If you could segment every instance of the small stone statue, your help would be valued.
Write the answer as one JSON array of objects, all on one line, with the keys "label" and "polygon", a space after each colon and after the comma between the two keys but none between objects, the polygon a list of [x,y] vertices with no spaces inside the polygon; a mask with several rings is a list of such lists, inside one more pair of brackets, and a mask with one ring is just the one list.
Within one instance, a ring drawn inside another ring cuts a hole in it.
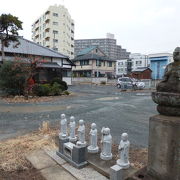
[{"label": "small stone statue", "polygon": [[123,133],[121,136],[121,139],[118,149],[120,153],[120,159],[117,160],[117,165],[118,165],[124,169],[130,168],[128,167],[130,166],[129,159],[129,152],[130,142],[128,140],[128,135],[127,133]]},{"label": "small stone statue", "polygon": [[112,155],[111,151],[112,147],[112,137],[110,133],[110,129],[108,128],[102,128],[102,132],[101,130],[102,136],[102,141],[101,139],[102,147],[102,152],[100,154],[100,158],[104,160],[108,160],[112,159]]},{"label": "small stone statue", "polygon": [[171,116],[180,116],[180,47],[178,47],[174,50],[173,55],[174,62],[173,62],[166,66],[165,73],[163,79],[157,86],[157,91],[152,93],[152,98],[154,102],[158,104],[157,109],[160,114]]},{"label": "small stone statue", "polygon": [[67,120],[65,114],[61,114],[61,118],[60,127],[60,131],[61,129],[59,136],[61,138],[66,138],[67,136]]},{"label": "small stone statue", "polygon": [[78,134],[78,138],[77,145],[82,147],[86,146],[85,135],[85,129],[84,120],[79,120]]},{"label": "small stone statue", "polygon": [[97,153],[99,151],[99,147],[97,145],[97,133],[96,124],[94,123],[91,124],[91,129],[89,135],[90,133],[90,146],[88,146],[88,152],[93,153]]},{"label": "small stone statue", "polygon": [[69,138],[70,142],[76,142],[77,138],[75,135],[75,133],[76,125],[74,116],[71,116],[70,118],[70,122],[69,126],[70,130],[70,134]]}]

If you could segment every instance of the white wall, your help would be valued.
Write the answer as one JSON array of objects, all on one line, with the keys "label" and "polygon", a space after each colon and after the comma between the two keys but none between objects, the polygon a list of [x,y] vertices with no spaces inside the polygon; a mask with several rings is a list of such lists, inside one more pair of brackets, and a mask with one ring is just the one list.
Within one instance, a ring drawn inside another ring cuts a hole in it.
[{"label": "white wall", "polygon": [[64,77],[61,79],[67,83],[67,85],[72,85],[72,78],[70,77]]},{"label": "white wall", "polygon": [[[130,54],[130,58],[132,61],[132,71],[138,68],[143,67],[148,67],[149,64],[148,57],[149,56],[138,53],[132,53],[134,54]],[[125,60],[117,60],[116,63],[116,75],[120,75],[127,74],[127,59],[123,59]]]}]

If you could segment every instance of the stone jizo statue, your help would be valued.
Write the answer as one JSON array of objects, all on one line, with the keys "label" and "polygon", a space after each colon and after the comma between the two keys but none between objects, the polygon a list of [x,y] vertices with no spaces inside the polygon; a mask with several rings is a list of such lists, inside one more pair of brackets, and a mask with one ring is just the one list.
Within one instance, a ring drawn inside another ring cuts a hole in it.
[{"label": "stone jizo statue", "polygon": [[65,114],[61,114],[60,128],[60,132],[59,137],[62,138],[66,138],[67,136],[67,120]]},{"label": "stone jizo statue", "polygon": [[157,91],[152,93],[152,98],[154,102],[158,104],[157,109],[160,114],[171,116],[180,116],[180,47],[176,47],[173,53],[173,56],[174,62],[173,62],[166,66],[164,75],[163,79],[157,86]]},{"label": "stone jizo statue", "polygon": [[102,142],[102,147],[100,155],[100,158],[104,160],[108,160],[112,159],[112,151],[111,153],[112,147],[112,137],[110,133],[110,129],[108,128],[102,128],[101,134],[102,132],[102,137],[101,144]]},{"label": "stone jizo statue", "polygon": [[121,136],[121,140],[118,148],[119,152],[119,157],[121,158],[117,160],[117,165],[118,165],[124,169],[130,168],[128,167],[130,166],[129,159],[129,152],[130,142],[128,140],[128,135],[127,133],[123,133]]},{"label": "stone jizo statue", "polygon": [[89,135],[90,133],[90,146],[88,146],[88,152],[93,153],[97,153],[99,151],[99,147],[97,145],[97,133],[96,124],[94,123],[91,124],[91,129]]},{"label": "stone jizo statue", "polygon": [[85,129],[84,120],[79,120],[78,134],[78,138],[77,145],[82,147],[86,146],[85,135]]},{"label": "stone jizo statue", "polygon": [[70,118],[70,122],[69,126],[70,134],[69,138],[70,142],[76,142],[77,140],[77,138],[75,134],[76,125],[74,116],[71,116]]}]

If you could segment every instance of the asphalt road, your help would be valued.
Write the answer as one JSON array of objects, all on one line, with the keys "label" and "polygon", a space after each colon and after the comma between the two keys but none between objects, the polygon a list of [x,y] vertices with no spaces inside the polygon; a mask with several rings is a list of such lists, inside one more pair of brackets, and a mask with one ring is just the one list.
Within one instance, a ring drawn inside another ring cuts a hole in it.
[{"label": "asphalt road", "polygon": [[102,86],[80,85],[69,87],[69,91],[75,92],[78,95],[74,96],[65,98],[52,102],[29,103],[9,104],[4,102],[0,99],[0,140],[13,137],[24,134],[33,130],[38,129],[41,122],[45,120],[50,120],[51,124],[58,125],[60,118],[60,113],[65,113],[68,119],[71,115],[75,116],[76,120],[83,119],[86,123],[90,123],[95,122],[99,130],[104,126],[110,128],[112,136],[116,143],[119,143],[121,133],[126,132],[129,134],[130,143],[136,146],[147,147],[148,143],[148,133],[149,117],[158,113],[156,111],[156,106],[151,99],[150,93],[138,92],[120,92],[116,87],[110,86]]}]

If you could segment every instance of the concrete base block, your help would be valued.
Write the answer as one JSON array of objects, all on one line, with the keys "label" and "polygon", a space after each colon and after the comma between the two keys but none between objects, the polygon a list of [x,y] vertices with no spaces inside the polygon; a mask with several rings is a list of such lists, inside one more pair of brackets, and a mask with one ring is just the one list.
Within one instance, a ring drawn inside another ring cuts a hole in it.
[{"label": "concrete base block", "polygon": [[148,165],[147,170],[149,175],[153,177],[154,179],[163,180],[176,180],[180,179],[180,117],[166,116],[161,115],[157,115],[150,118],[149,129],[149,138],[148,159]]},{"label": "concrete base block", "polygon": [[64,152],[63,153],[64,149],[64,143],[70,142],[69,141],[69,139],[67,138],[59,138],[59,152],[63,154]]},{"label": "concrete base block", "polygon": [[87,147],[82,147],[72,144],[74,143],[68,142],[63,144],[64,148],[63,153],[59,152],[55,153],[59,156],[68,162],[73,166],[77,168],[81,168],[87,165],[88,164],[87,159]]},{"label": "concrete base block", "polygon": [[100,154],[100,158],[103,160],[111,160],[112,158],[112,152],[111,155],[107,156],[106,156],[101,153]]},{"label": "concrete base block", "polygon": [[80,169],[81,168],[85,167],[88,163],[87,161],[82,162],[78,164],[78,163],[75,162],[71,159],[64,155],[59,152],[56,152],[57,155],[62,158],[68,162],[73,166],[76,168]]},{"label": "concrete base block", "polygon": [[86,147],[87,144],[86,141],[83,143],[81,141],[77,141],[76,145],[80,147]]},{"label": "concrete base block", "polygon": [[89,148],[87,148],[89,153],[98,153],[99,149],[99,147],[94,148],[90,146],[87,147]]},{"label": "concrete base block", "polygon": [[111,167],[110,170],[110,180],[123,180],[123,170],[120,166],[116,165],[115,165]]}]

